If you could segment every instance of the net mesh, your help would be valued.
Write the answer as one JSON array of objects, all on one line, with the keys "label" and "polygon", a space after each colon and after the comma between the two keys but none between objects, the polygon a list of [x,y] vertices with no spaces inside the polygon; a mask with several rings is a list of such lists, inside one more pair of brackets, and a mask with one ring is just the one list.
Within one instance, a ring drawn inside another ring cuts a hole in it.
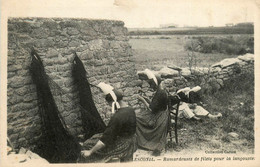
[{"label": "net mesh", "polygon": [[77,86],[76,86],[78,90],[80,99],[81,113],[82,123],[85,135],[85,139],[88,139],[95,134],[100,133],[104,131],[106,126],[98,112],[92,97],[92,93],[90,88],[90,84],[87,79],[86,75],[86,71],[82,62],[79,58],[75,52],[75,57],[73,61],[73,66],[72,75],[74,79]]},{"label": "net mesh", "polygon": [[38,142],[35,150],[38,154],[52,163],[57,163],[61,162],[66,163],[76,162],[77,158],[79,157],[80,151],[80,146],[76,139],[71,135],[66,127],[62,118],[60,115],[49,86],[48,79],[44,69],[43,64],[38,54],[33,49],[31,53],[32,59],[30,69],[33,81],[36,86],[37,94],[38,98],[39,110],[42,120],[42,135]]}]

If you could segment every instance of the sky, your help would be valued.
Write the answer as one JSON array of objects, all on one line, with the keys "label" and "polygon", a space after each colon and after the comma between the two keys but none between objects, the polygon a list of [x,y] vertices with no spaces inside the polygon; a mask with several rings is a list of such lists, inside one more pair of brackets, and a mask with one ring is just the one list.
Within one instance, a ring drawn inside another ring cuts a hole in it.
[{"label": "sky", "polygon": [[132,4],[133,7],[127,10],[123,10],[124,8],[121,4],[121,8],[117,11],[121,12],[124,19],[127,27],[157,27],[161,24],[175,23],[181,26],[185,25],[202,26],[222,26],[228,23],[250,22],[254,22],[254,4],[250,1],[229,1],[227,2],[219,0],[220,1],[198,1],[185,0],[179,1],[161,1],[151,0],[148,2],[138,3],[137,4],[138,0],[134,0]]},{"label": "sky", "polygon": [[9,0],[4,2],[4,9],[9,16],[15,17],[19,16],[28,17],[74,17],[100,19],[110,19],[121,20],[125,22],[125,26],[129,28],[138,28],[142,27],[146,28],[151,27],[158,27],[163,24],[169,24],[173,23],[181,26],[185,25],[194,26],[222,26],[228,23],[250,22],[254,22],[256,7],[255,0],[177,0],[91,0],[75,0],[71,1],[67,0],[46,0],[42,1],[38,0]]}]

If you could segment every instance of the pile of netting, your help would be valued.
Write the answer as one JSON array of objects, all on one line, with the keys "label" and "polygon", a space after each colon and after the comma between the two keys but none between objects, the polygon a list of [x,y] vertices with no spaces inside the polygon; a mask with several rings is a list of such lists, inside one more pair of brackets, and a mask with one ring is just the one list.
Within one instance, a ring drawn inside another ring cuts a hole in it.
[{"label": "pile of netting", "polygon": [[88,139],[95,134],[99,133],[104,132],[106,126],[98,112],[92,97],[91,89],[90,88],[90,84],[87,79],[86,75],[86,71],[82,62],[79,58],[75,52],[75,57],[73,61],[73,68],[72,75],[75,81],[77,89],[78,89],[80,100],[81,113],[82,123],[84,131],[85,134],[84,139]]},{"label": "pile of netting", "polygon": [[57,106],[55,102],[48,83],[48,78],[46,74],[44,69],[43,64],[38,54],[34,50],[31,52],[32,60],[30,69],[32,76],[33,82],[35,83],[37,92],[39,109],[43,124],[42,135],[37,144],[35,150],[38,154],[52,163],[60,163],[58,162],[66,163],[70,163],[75,162],[79,156],[80,152],[80,146],[76,139],[69,132],[64,123],[64,121],[60,115]]}]

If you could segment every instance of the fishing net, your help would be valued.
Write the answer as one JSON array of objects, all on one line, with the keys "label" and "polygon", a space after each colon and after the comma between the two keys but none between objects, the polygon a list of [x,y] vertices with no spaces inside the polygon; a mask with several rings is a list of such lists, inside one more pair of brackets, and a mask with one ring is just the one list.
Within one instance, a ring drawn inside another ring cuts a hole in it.
[{"label": "fishing net", "polygon": [[92,97],[92,93],[90,88],[90,84],[87,79],[86,75],[86,71],[82,62],[79,58],[75,52],[75,57],[73,61],[73,68],[72,75],[76,83],[79,94],[80,99],[81,113],[82,123],[85,134],[85,139],[88,139],[95,134],[103,132],[105,130],[106,126],[98,112]]},{"label": "fishing net", "polygon": [[43,64],[38,54],[34,50],[31,52],[32,60],[30,69],[33,81],[36,86],[37,93],[40,113],[42,120],[43,125],[42,136],[38,142],[35,150],[38,154],[52,163],[60,163],[58,162],[66,163],[70,163],[75,162],[79,156],[80,152],[80,146],[74,137],[70,134],[63,121],[59,114],[59,112],[50,89],[47,76],[44,69]]}]

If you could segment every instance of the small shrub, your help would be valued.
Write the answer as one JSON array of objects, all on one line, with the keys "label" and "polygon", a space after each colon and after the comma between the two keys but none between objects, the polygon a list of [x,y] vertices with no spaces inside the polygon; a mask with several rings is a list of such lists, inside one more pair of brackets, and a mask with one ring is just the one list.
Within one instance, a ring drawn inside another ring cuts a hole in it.
[{"label": "small shrub", "polygon": [[254,47],[254,37],[246,37],[240,36],[242,37],[234,38],[233,36],[221,37],[222,38],[214,37],[203,37],[199,36],[201,37],[195,37],[190,41],[187,42],[184,47],[187,50],[204,53],[221,53],[233,55],[241,55],[247,53],[253,53]]},{"label": "small shrub", "polygon": [[163,36],[159,37],[159,39],[171,39],[171,38],[166,36]]},{"label": "small shrub", "polygon": [[221,138],[222,141],[225,142],[230,143],[230,139],[227,134],[225,135]]}]

